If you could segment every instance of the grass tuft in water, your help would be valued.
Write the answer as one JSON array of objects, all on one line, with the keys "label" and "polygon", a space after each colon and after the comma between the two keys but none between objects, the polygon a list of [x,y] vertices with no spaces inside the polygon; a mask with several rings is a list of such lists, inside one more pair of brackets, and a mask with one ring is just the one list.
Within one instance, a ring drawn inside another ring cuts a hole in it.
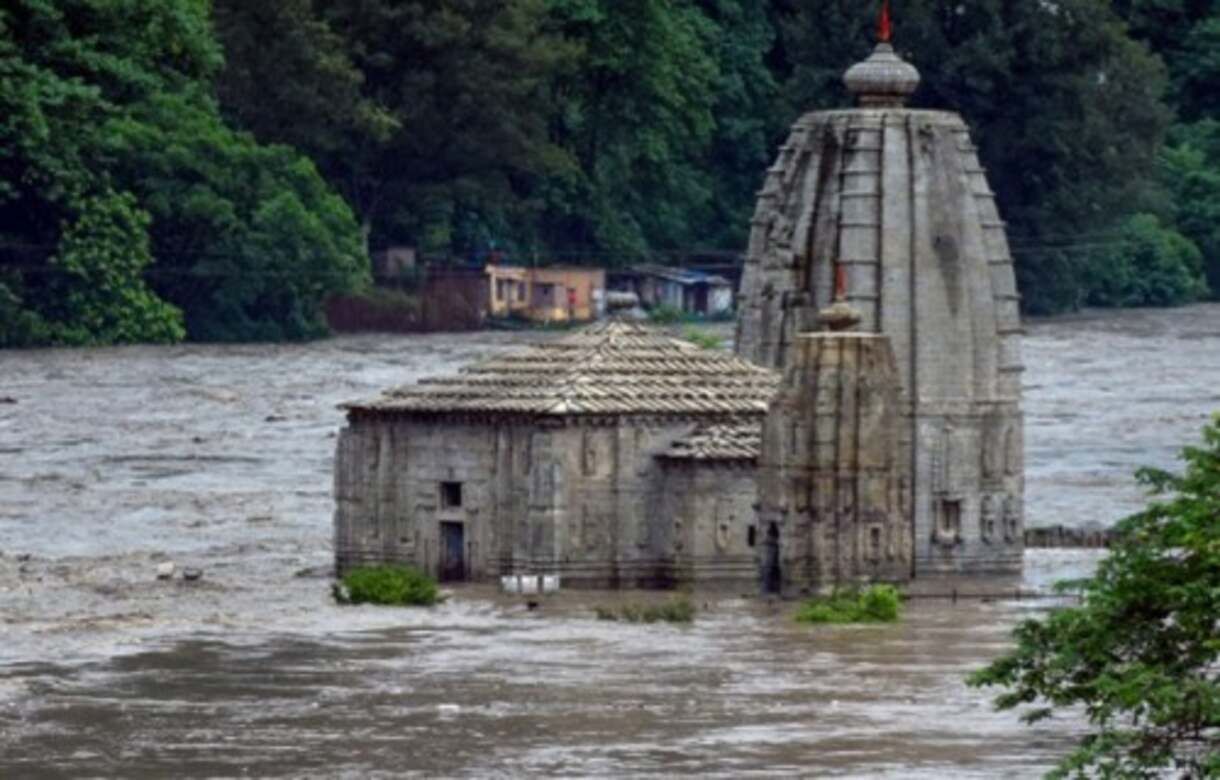
[{"label": "grass tuft in water", "polygon": [[721,337],[715,334],[699,330],[694,328],[691,328],[685,331],[684,336],[685,340],[689,341],[706,350],[711,350],[720,349],[723,345],[723,341]]},{"label": "grass tuft in water", "polygon": [[390,565],[357,567],[346,574],[336,588],[336,597],[340,602],[355,604],[371,604],[391,606],[430,606],[438,603],[439,595],[437,583],[433,578],[413,568]]},{"label": "grass tuft in water", "polygon": [[891,585],[873,585],[863,590],[837,591],[829,596],[813,598],[805,602],[797,611],[796,620],[803,623],[828,624],[883,623],[896,622],[901,616],[901,597],[899,591]]},{"label": "grass tuft in water", "polygon": [[595,614],[599,620],[649,624],[658,622],[679,623],[692,623],[697,609],[688,597],[679,597],[662,604],[625,604],[618,607],[595,607]]}]

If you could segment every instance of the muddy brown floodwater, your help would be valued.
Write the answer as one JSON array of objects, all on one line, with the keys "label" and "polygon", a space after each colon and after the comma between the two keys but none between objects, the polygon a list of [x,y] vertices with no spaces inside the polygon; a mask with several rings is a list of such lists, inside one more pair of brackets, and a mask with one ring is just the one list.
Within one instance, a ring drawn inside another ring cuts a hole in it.
[{"label": "muddy brown floodwater", "polygon": [[[147,347],[0,353],[0,777],[127,776],[294,776],[746,775],[884,777],[1031,777],[1042,773],[1080,729],[1071,719],[1027,729],[1012,714],[992,712],[987,693],[965,688],[962,675],[1004,650],[1012,623],[1042,606],[1031,602],[914,602],[902,624],[881,627],[804,628],[791,622],[791,606],[753,599],[699,600],[700,614],[691,627],[621,625],[594,621],[590,604],[615,595],[565,593],[533,612],[482,587],[459,588],[445,605],[424,612],[334,607],[325,577],[296,575],[325,568],[330,561],[331,465],[339,403],[541,338],[541,333],[350,337],[307,345]],[[1220,406],[1220,305],[1173,310],[1096,313],[1031,323],[1026,348],[1028,520],[1031,525],[1109,523],[1141,505],[1131,474],[1138,465],[1176,466],[1175,454]],[[1025,558],[1027,588],[1086,571],[1096,559],[1088,552],[1030,551]],[[157,582],[156,566],[167,561],[204,570],[199,582]]]}]

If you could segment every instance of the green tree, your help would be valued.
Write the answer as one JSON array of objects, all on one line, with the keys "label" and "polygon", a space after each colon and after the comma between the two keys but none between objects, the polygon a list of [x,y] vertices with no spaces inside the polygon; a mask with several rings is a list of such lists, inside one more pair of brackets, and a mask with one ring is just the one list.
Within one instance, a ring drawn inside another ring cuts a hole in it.
[{"label": "green tree", "polygon": [[1083,596],[1081,606],[1054,610],[1046,617],[1023,621],[1015,631],[1016,648],[971,677],[972,685],[1004,687],[996,702],[1001,709],[1024,708],[1023,719],[1032,722],[1050,717],[1057,711],[1073,710],[1087,718],[1091,728],[1077,749],[1063,760],[1054,776],[1098,777],[1215,776],[1220,772],[1220,641],[1216,618],[1220,611],[1220,418],[1220,414],[1204,429],[1202,446],[1184,448],[1185,472],[1178,475],[1148,468],[1137,475],[1154,496],[1147,509],[1119,523],[1117,540],[1094,576],[1072,586]]},{"label": "green tree", "polygon": [[[148,216],[119,183],[112,182],[96,151],[101,128],[122,109],[118,102],[146,88],[148,73],[107,49],[117,29],[131,26],[139,15],[131,5],[102,6],[23,0],[0,10],[0,346],[24,346],[42,343],[85,344],[182,338],[180,313],[155,298],[142,281],[141,272],[150,262],[147,232]],[[139,53],[145,67],[185,76],[205,66],[211,50],[191,46],[190,25],[201,20],[180,8],[168,8],[134,28],[145,33]],[[172,40],[181,33],[184,39],[171,54]],[[123,33],[136,41],[135,31]]]},{"label": "green tree", "polygon": [[553,174],[570,161],[547,137],[548,79],[569,50],[548,25],[544,0],[339,0],[311,3],[306,0],[273,0],[256,4],[218,0],[216,16],[228,59],[220,84],[225,110],[265,142],[289,143],[309,152],[324,176],[355,211],[368,241],[380,245],[402,241],[430,249],[459,247],[483,237],[511,233],[534,220],[540,204],[530,193],[530,182]]},{"label": "green tree", "polygon": [[[265,148],[223,124],[210,92],[222,57],[210,30],[209,3],[204,0],[100,2],[93,0],[15,0],[0,9],[0,295],[0,336],[5,344],[163,340],[181,337],[180,315],[156,296],[184,310],[191,337],[259,338],[316,335],[321,329],[319,306],[324,294],[360,283],[365,263],[354,218],[303,157],[287,148]],[[298,229],[303,221],[316,227],[311,234]],[[269,214],[302,217],[276,222]]]},{"label": "green tree", "polygon": [[[358,44],[337,33],[319,14],[311,0],[263,0],[254,4],[243,0],[214,0],[215,31],[225,51],[225,66],[216,82],[222,111],[235,125],[253,133],[259,140],[289,145],[309,156],[357,208],[364,203],[362,196],[374,184],[361,185],[361,179],[376,178],[376,169],[363,169],[358,164],[369,148],[377,149],[402,130],[401,119],[365,93],[365,76],[352,60]],[[351,156],[357,150],[360,159]]]},{"label": "green tree", "polygon": [[1147,214],[1137,214],[1129,219],[1114,236],[1091,254],[1089,271],[1087,304],[1101,306],[1125,307],[1136,306],[1167,306],[1199,300],[1208,294],[1201,252],[1191,241],[1170,227],[1164,226],[1157,217]]},{"label": "green tree", "polygon": [[764,0],[702,0],[702,9],[717,28],[716,44],[712,52],[716,59],[718,74],[713,111],[714,130],[702,166],[710,175],[712,196],[706,208],[689,219],[692,244],[685,247],[737,250],[745,247],[756,202],[756,194],[765,171],[774,157],[776,142],[788,128],[784,122],[788,114],[780,107],[779,83],[768,60],[775,46],[777,36],[768,12],[771,3]]},{"label": "green tree", "polygon": [[766,0],[611,1],[607,0],[450,0],[428,2],[271,0],[256,4],[216,0],[216,25],[227,55],[219,90],[225,113],[264,141],[288,143],[307,152],[352,205],[375,244],[403,241],[434,249],[464,250],[494,241],[512,248],[590,252],[599,259],[661,247],[743,245],[758,178],[771,156],[777,117],[773,104],[776,87],[766,60],[774,39]]},{"label": "green tree", "polygon": [[113,161],[113,172],[135,190],[153,217],[151,232],[154,254],[161,260],[150,276],[160,294],[181,306],[192,338],[214,341],[299,339],[321,336],[327,332],[322,307],[326,295],[349,292],[367,280],[368,268],[357,222],[345,202],[326,185],[309,160],[285,146],[257,144],[251,136],[228,129],[208,103],[199,104],[188,96],[162,94],[149,99],[131,116],[108,124],[104,148]]},{"label": "green tree", "polygon": [[42,314],[48,317],[51,340],[57,343],[80,345],[144,342],[177,342],[185,336],[181,311],[157,298],[145,284],[140,274],[152,262],[147,231],[150,217],[138,208],[132,194],[111,194],[89,198],[79,204],[77,217],[64,230],[58,251],[51,261],[51,267],[64,273],[52,275],[47,286],[51,303]]},{"label": "green tree", "polygon": [[1183,50],[1175,56],[1166,52],[1166,58],[1171,65],[1176,103],[1183,119],[1194,120],[1207,117],[1220,118],[1220,99],[1215,86],[1220,77],[1220,7],[1212,16],[1198,23],[1183,42]]},{"label": "green tree", "polygon": [[1215,117],[1219,107],[1213,86],[1220,73],[1220,60],[1216,48],[1220,43],[1220,4],[1214,0],[1114,0],[1114,9],[1128,24],[1132,37],[1145,43],[1165,61],[1169,69],[1172,101],[1180,116],[1187,121],[1194,121],[1209,115]]},{"label": "green tree", "polygon": [[1194,124],[1178,126],[1172,131],[1170,141],[1162,155],[1161,180],[1172,196],[1172,217],[1177,230],[1191,240],[1201,251],[1206,268],[1207,279],[1213,294],[1220,294],[1220,122],[1204,120]]},{"label": "green tree", "polygon": [[[931,0],[913,0],[903,5],[895,21],[895,46],[922,71],[923,83],[915,102],[919,105],[960,110],[970,123],[1014,242],[1019,279],[1028,309],[1046,311],[1078,304],[1086,291],[1089,255],[1073,245],[1110,230],[1133,212],[1155,209],[1157,192],[1150,185],[1159,147],[1171,115],[1161,99],[1166,80],[1162,65],[1144,47],[1127,37],[1122,23],[1105,0],[1066,0],[1054,3],[1012,3],[989,0],[965,4]],[[781,3],[780,24],[793,72],[786,86],[791,104],[803,110],[847,104],[840,77],[847,65],[866,56],[873,39],[875,4],[828,0],[815,4]]]},{"label": "green tree", "polygon": [[694,2],[653,0],[550,0],[550,14],[564,38],[579,48],[574,61],[551,81],[557,104],[550,135],[578,164],[541,186],[547,208],[542,234],[549,245],[610,252],[612,256],[635,255],[653,247],[689,247],[697,238],[692,216],[711,202],[713,188],[705,156],[715,131],[714,106],[719,88],[729,101],[731,85],[722,84],[715,54],[721,32]]}]

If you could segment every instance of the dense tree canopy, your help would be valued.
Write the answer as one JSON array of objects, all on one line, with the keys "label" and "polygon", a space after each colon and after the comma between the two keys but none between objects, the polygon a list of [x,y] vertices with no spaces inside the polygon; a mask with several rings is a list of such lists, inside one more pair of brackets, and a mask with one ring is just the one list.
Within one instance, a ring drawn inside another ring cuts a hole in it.
[{"label": "dense tree canopy", "polygon": [[1213,292],[1220,293],[1220,122],[1209,119],[1192,124],[1176,126],[1162,155],[1161,169],[1163,185],[1170,194],[1169,218],[1181,233],[1193,242],[1200,251],[1205,265],[1208,282]]},{"label": "dense tree canopy", "polygon": [[639,251],[651,246],[686,246],[692,238],[690,216],[711,200],[711,171],[699,163],[714,131],[713,106],[719,74],[714,48],[717,30],[709,18],[691,3],[662,0],[551,0],[550,11],[564,38],[577,46],[571,69],[556,76],[552,89],[557,96],[552,131],[558,145],[572,155],[577,164],[572,172],[547,190],[547,236],[554,243],[587,249]]},{"label": "dense tree canopy", "polygon": [[[743,250],[757,186],[789,124],[802,111],[846,104],[841,73],[870,50],[877,4],[845,0],[477,0],[14,0],[0,9],[0,333],[2,343],[173,339],[185,331],[195,338],[288,338],[321,333],[321,297],[361,282],[370,248],[406,243],[434,253],[473,258],[493,245],[534,260],[616,265],[648,256]],[[1216,0],[1073,0],[1033,3],[909,0],[895,6],[895,41],[925,77],[916,104],[960,110],[971,124],[1011,231],[1025,303],[1032,312],[1086,305],[1174,304],[1201,296],[1220,281],[1220,155],[1217,149],[1220,5]],[[89,336],[66,296],[85,278],[57,259],[87,211],[102,241],[143,232],[118,253],[126,292],[107,299],[112,325]],[[1169,285],[1137,278],[1146,272],[1176,281]]]},{"label": "dense tree canopy", "polygon": [[101,2],[86,0],[15,0],[0,11],[0,344],[166,341],[182,338],[184,323],[192,336],[208,338],[302,337],[322,332],[319,304],[326,290],[351,288],[365,272],[356,223],[344,201],[330,193],[307,159],[287,148],[265,148],[222,122],[212,95],[212,77],[222,65],[222,54],[211,33],[209,4],[200,0]]}]

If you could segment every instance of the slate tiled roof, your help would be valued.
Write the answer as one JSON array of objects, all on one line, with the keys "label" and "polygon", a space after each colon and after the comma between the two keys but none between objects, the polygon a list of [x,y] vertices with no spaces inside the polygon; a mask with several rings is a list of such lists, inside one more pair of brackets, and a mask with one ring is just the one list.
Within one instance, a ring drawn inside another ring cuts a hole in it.
[{"label": "slate tiled roof", "polygon": [[471,365],[454,376],[422,380],[419,384],[397,388],[372,401],[345,405],[349,409],[380,412],[429,413],[498,413],[544,415],[654,414],[659,415],[762,415],[778,386],[779,373],[754,365],[727,352],[702,348],[635,323],[613,321],[592,325],[561,338]]},{"label": "slate tiled roof", "polygon": [[677,460],[757,460],[761,446],[761,420],[756,418],[718,424],[701,425],[689,435],[676,441],[660,457]]}]

